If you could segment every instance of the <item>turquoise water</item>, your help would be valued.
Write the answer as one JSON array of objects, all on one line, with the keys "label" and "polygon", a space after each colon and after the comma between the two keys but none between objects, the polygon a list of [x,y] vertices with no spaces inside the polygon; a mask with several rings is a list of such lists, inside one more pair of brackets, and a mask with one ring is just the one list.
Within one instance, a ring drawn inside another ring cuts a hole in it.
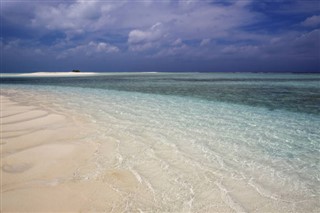
[{"label": "turquoise water", "polygon": [[17,84],[46,85],[67,86],[72,87],[93,88],[154,94],[181,96],[185,97],[202,99],[212,101],[217,101],[264,107],[271,110],[282,109],[299,112],[303,112],[316,114],[320,114],[319,104],[320,105],[320,74],[266,74],[262,73],[258,74],[250,73],[182,73],[178,74],[174,73],[130,74],[131,73],[114,74],[110,73],[87,77],[59,77],[43,77],[39,78],[29,77],[1,77],[2,83]]},{"label": "turquoise water", "polygon": [[[52,101],[75,111],[80,111],[98,125],[97,138],[103,141],[118,140],[117,159],[112,166],[128,169],[134,173],[140,181],[148,187],[153,198],[150,209],[169,211],[209,211],[209,206],[218,200],[213,197],[217,192],[227,206],[236,211],[277,211],[284,212],[295,211],[300,212],[319,211],[320,185],[320,83],[320,74],[254,74],[156,73],[154,74],[114,74],[80,77],[2,78],[2,88],[57,94],[58,99]],[[98,156],[96,173],[87,176],[92,177],[110,165],[105,162],[105,156]],[[132,203],[131,210],[135,209],[136,203]]]}]

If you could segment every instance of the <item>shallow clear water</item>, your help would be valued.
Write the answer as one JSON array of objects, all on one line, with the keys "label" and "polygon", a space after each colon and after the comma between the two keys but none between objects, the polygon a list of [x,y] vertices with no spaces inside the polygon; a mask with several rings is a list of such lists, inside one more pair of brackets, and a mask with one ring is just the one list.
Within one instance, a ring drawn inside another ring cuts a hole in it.
[{"label": "shallow clear water", "polygon": [[[56,94],[60,97],[56,102],[76,111],[81,111],[100,127],[97,131],[97,137],[103,141],[114,140],[118,142],[117,159],[112,166],[131,170],[140,182],[148,187],[153,203],[150,208],[165,211],[209,211],[211,205],[219,205],[218,199],[235,211],[319,211],[320,185],[320,87],[319,83],[320,75],[272,74],[206,74],[200,73],[160,74],[142,74],[106,75],[73,78],[2,78],[2,88],[16,88],[28,91],[37,91]],[[96,175],[109,165],[104,160],[104,156],[98,156]],[[136,209],[140,201],[130,203],[131,210]]]},{"label": "shallow clear water", "polygon": [[1,77],[1,83],[17,84],[50,85],[75,87],[90,88],[94,88],[154,94],[171,95],[203,99],[213,101],[220,101],[255,106],[265,107],[271,110],[282,109],[299,112],[303,112],[316,114],[320,114],[320,74],[268,74],[262,73],[258,74],[250,73],[172,73],[132,74],[128,73],[116,74],[101,74],[96,76],[80,77],[36,77]]}]

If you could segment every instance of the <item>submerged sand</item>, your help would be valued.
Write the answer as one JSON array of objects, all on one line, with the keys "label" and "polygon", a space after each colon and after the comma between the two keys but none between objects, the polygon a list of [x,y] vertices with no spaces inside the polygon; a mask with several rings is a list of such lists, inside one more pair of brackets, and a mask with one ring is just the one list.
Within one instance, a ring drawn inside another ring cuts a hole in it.
[{"label": "submerged sand", "polygon": [[166,134],[172,138],[164,138],[160,129],[145,131],[136,118],[130,121],[125,113],[122,118],[115,112],[121,108],[106,101],[100,103],[103,108],[111,107],[108,116],[99,113],[99,109],[93,109],[101,120],[95,120],[89,106],[83,106],[75,99],[78,108],[65,103],[72,92],[62,97],[61,93],[52,93],[47,90],[13,87],[1,89],[1,109],[0,113],[1,129],[1,212],[50,212],[54,211],[71,212],[317,212],[319,208],[317,197],[301,199],[302,195],[283,187],[279,189],[259,179],[246,179],[244,175],[238,176],[223,169],[224,162],[219,158],[206,165],[201,151],[199,155],[193,147],[185,145],[179,147],[166,141],[183,140],[172,134]]},{"label": "submerged sand", "polygon": [[[189,212],[194,198],[185,200],[172,194],[173,199],[165,195],[171,190],[172,183],[167,182],[170,178],[161,173],[162,164],[151,162],[145,165],[149,169],[144,171],[151,177],[139,175],[133,168],[120,166],[125,160],[119,153],[119,149],[132,154],[136,149],[131,142],[127,144],[122,142],[132,140],[123,135],[123,141],[114,138],[111,131],[103,136],[98,130],[99,126],[83,115],[66,108],[61,107],[60,103],[55,103],[55,97],[47,93],[41,93],[11,89],[6,89],[1,92],[1,191],[1,212],[50,212],[54,211],[73,212],[123,212],[127,211],[142,212],[166,211],[171,212]],[[201,206],[204,211],[220,211],[229,212],[233,209],[225,204],[218,188],[203,191],[198,199],[204,198],[206,205]],[[215,201],[211,204],[207,203],[210,199]]]}]

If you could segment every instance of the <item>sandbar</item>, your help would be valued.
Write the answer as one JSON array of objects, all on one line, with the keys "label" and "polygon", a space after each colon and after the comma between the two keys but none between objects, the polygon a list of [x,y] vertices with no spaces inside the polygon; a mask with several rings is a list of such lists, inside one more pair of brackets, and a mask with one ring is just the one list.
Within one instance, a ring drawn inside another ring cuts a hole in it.
[{"label": "sandbar", "polygon": [[95,75],[98,73],[92,72],[36,72],[32,73],[26,73],[16,74],[16,76],[22,76],[29,77],[27,76],[34,77],[55,77],[53,76],[60,77],[68,77],[85,76]]}]

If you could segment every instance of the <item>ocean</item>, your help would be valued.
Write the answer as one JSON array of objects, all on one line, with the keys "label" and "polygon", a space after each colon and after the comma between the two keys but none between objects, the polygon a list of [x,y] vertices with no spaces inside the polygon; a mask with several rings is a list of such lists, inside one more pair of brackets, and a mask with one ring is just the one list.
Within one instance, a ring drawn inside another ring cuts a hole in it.
[{"label": "ocean", "polygon": [[[16,89],[30,94],[35,91],[45,94],[54,94],[53,98],[47,100],[58,107],[64,107],[84,115],[99,126],[94,137],[89,138],[107,144],[109,139],[117,142],[115,160],[111,162],[101,153],[96,156],[96,169],[88,173],[83,178],[95,178],[108,168],[121,168],[132,172],[138,181],[148,189],[150,200],[146,201],[139,200],[139,195],[131,192],[130,196],[122,196],[127,210],[183,212],[208,212],[213,207],[226,206],[236,211],[260,212],[265,211],[292,212],[320,212],[320,74],[264,73],[104,73],[91,76],[71,77],[21,77],[13,75],[1,77],[1,89]],[[27,94],[24,98],[11,92],[10,96],[27,102]]]}]

